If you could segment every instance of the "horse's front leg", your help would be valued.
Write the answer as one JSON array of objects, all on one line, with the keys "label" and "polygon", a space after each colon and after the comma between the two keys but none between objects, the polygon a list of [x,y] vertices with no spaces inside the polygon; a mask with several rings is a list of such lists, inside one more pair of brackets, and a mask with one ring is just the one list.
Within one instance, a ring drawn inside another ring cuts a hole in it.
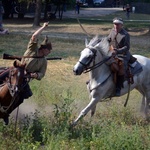
[{"label": "horse's front leg", "polygon": [[90,103],[81,111],[79,115],[75,120],[72,125],[75,126],[79,120],[83,118],[91,109],[93,113],[94,114],[96,107],[96,105],[100,99],[100,96],[98,94],[94,97],[92,97]]},{"label": "horse's front leg", "polygon": [[[87,81],[86,85],[87,83],[87,90],[89,95],[89,99],[92,99],[91,91],[92,92],[90,89],[90,81]],[[96,104],[91,110],[91,117],[95,114],[96,108]]]},{"label": "horse's front leg", "polygon": [[145,106],[145,116],[147,120],[150,120],[150,97],[146,97]]},{"label": "horse's front leg", "polygon": [[149,85],[144,88],[145,89],[144,94],[141,95],[143,95],[142,99],[141,108],[141,112],[143,112],[143,110],[146,118],[147,119],[149,120],[150,118],[150,88],[148,87]]},{"label": "horse's front leg", "polygon": [[91,117],[95,114],[96,108],[96,104],[91,110]]},{"label": "horse's front leg", "polygon": [[145,112],[146,101],[146,97],[143,95],[141,104],[140,111],[141,113]]}]

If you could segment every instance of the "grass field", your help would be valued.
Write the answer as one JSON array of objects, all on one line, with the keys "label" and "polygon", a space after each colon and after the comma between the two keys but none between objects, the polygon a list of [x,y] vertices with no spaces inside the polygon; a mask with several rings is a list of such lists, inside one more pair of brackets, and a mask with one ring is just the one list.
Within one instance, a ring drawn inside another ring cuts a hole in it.
[{"label": "grass field", "polygon": [[[34,95],[23,103],[20,107],[17,127],[15,132],[15,123],[16,111],[11,116],[11,122],[6,128],[1,120],[0,125],[0,143],[1,147],[0,150],[6,150],[10,149],[15,150],[22,150],[26,149],[31,150],[107,150],[150,150],[150,129],[149,122],[146,121],[139,112],[140,108],[141,98],[140,94],[134,90],[131,92],[129,102],[127,108],[123,107],[126,97],[126,95],[119,98],[114,98],[110,101],[103,102],[98,104],[96,113],[94,117],[90,119],[90,112],[74,129],[70,129],[70,123],[88,103],[89,101],[85,83],[88,79],[88,74],[84,74],[80,76],[74,76],[72,71],[73,67],[78,60],[81,51],[84,47],[84,40],[87,36],[83,32],[79,25],[75,19],[70,20],[65,19],[61,22],[57,20],[50,22],[49,27],[42,33],[42,37],[38,40],[42,42],[44,35],[48,35],[53,45],[53,49],[51,57],[62,57],[62,60],[54,61],[49,61],[46,76],[40,81],[33,80],[30,83]],[[31,35],[36,29],[32,28],[32,24],[31,20],[17,21],[5,20],[5,26],[9,28],[11,34],[0,37],[0,56],[4,53],[21,56],[25,50],[29,39]],[[132,54],[139,54],[150,57],[150,47],[148,29],[147,23],[144,24],[142,21],[137,24],[134,22],[127,22],[126,26],[131,36],[131,50]],[[92,35],[100,34],[102,36],[107,36],[112,26],[111,22],[107,21],[95,21],[91,23],[91,21],[80,19],[86,31]],[[1,66],[9,66],[14,61],[11,61],[0,59]],[[142,18],[147,18],[147,15],[138,14],[134,14],[133,19]],[[106,20],[118,15],[124,15],[123,13],[109,15],[104,17]]]}]

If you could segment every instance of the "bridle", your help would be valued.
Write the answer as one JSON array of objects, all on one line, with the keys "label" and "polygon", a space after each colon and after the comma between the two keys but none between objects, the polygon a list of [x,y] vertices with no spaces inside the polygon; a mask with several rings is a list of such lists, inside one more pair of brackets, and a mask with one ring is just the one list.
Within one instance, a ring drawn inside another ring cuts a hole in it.
[{"label": "bridle", "polygon": [[96,54],[96,50],[95,49],[91,49],[89,48],[92,52],[94,55],[91,57],[90,58],[88,62],[86,63],[84,63],[81,61],[78,62],[83,65],[86,69],[86,70],[90,67],[88,67],[91,63],[91,62],[95,60]]},{"label": "bridle", "polygon": [[[6,81],[7,82],[3,84],[7,86],[11,96],[12,97],[9,105],[8,106],[4,106],[0,104],[0,111],[3,113],[7,113],[7,112],[9,109],[13,104],[16,99],[16,97],[17,97],[20,90],[21,90],[19,86],[19,79],[21,75],[20,70],[18,71],[20,72],[16,72],[18,68],[10,68],[9,73],[9,75]],[[16,78],[15,81],[16,79],[16,83],[13,82],[13,79]],[[20,68],[18,69],[22,69],[24,68]]]},{"label": "bridle", "polygon": [[[20,88],[19,85],[19,79],[21,75],[20,70],[20,69],[24,69],[23,68],[19,68],[18,70],[20,71],[16,72],[17,71],[17,68],[12,68],[14,69],[11,69],[9,73],[9,77],[7,81],[7,84],[11,95],[13,98],[16,93],[17,92],[18,92]],[[15,81],[16,79],[16,83],[13,83],[13,79],[16,78]]]},{"label": "bridle", "polygon": [[[78,62],[85,67],[85,69],[84,73],[91,72],[89,71],[93,70],[97,68],[106,62],[111,58],[111,56],[107,57],[106,57],[101,61],[95,64],[95,58],[97,55],[96,56],[97,50],[92,48],[87,48],[90,50],[91,50],[94,55],[93,55],[87,63],[84,63],[81,61]],[[93,65],[90,67],[88,67],[92,62],[93,60]]]}]

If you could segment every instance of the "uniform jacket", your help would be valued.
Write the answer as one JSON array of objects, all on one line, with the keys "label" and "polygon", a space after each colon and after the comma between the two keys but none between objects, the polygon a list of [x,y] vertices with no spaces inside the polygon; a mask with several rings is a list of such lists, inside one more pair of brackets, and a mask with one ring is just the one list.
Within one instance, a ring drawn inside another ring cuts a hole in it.
[{"label": "uniform jacket", "polygon": [[113,47],[117,49],[117,53],[120,54],[124,54],[122,55],[126,56],[126,59],[124,60],[129,61],[130,57],[130,51],[129,53],[130,45],[130,36],[126,30],[125,29],[121,29],[121,30],[116,36],[116,31],[113,29],[115,28],[113,28],[108,36],[108,39],[110,39],[110,43]]},{"label": "uniform jacket", "polygon": [[[45,57],[41,58],[24,58],[20,61],[23,63],[26,63],[26,71],[31,73],[35,73],[35,71],[38,75],[38,78],[36,79],[40,80],[44,77],[47,67],[47,61]],[[37,44],[38,44],[37,42],[33,42],[31,39],[28,44],[26,52],[25,51],[24,56],[38,56],[38,48]]]}]

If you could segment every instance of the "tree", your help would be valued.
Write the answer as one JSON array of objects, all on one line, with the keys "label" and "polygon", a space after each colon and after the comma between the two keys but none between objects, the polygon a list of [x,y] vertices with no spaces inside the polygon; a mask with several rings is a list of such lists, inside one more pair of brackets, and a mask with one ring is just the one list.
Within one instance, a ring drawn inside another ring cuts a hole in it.
[{"label": "tree", "polygon": [[[65,11],[66,11],[65,8],[66,10],[66,5],[70,3],[70,0],[52,0],[52,3],[56,5],[56,9],[54,14],[56,15],[57,11],[59,15],[59,19],[62,20],[64,10]],[[72,1],[73,0],[71,0],[71,1]]]},{"label": "tree", "polygon": [[42,4],[42,0],[36,0],[36,7],[34,19],[33,26],[40,26],[41,12]]},{"label": "tree", "polygon": [[47,13],[48,11],[49,0],[45,0],[45,4],[44,15],[44,19],[47,19],[48,17]]}]

